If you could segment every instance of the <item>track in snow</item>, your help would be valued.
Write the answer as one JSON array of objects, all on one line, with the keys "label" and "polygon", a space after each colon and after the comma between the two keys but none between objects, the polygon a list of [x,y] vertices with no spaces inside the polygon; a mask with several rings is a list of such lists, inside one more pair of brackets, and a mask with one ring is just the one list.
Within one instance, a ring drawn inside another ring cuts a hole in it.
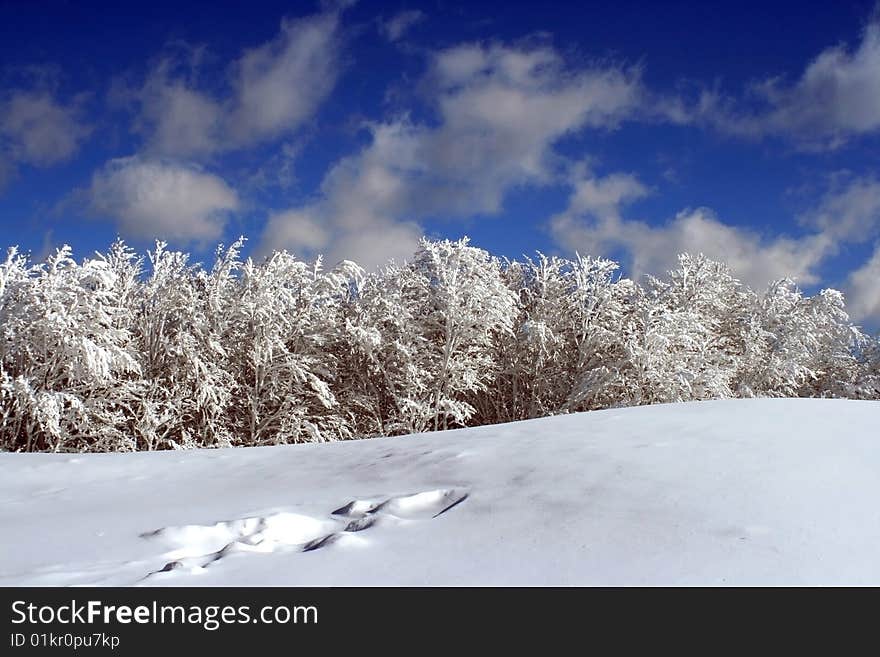
[{"label": "track in snow", "polygon": [[187,525],[166,527],[141,534],[144,539],[158,541],[171,548],[162,555],[169,559],[162,568],[150,572],[143,579],[161,577],[178,570],[193,572],[206,568],[233,554],[290,551],[310,552],[334,544],[362,544],[366,542],[360,532],[385,524],[397,524],[435,518],[448,511],[467,499],[470,491],[460,488],[427,490],[414,494],[375,499],[356,499],[330,513],[330,518],[320,519],[305,515],[287,512],[222,521],[207,525]]}]

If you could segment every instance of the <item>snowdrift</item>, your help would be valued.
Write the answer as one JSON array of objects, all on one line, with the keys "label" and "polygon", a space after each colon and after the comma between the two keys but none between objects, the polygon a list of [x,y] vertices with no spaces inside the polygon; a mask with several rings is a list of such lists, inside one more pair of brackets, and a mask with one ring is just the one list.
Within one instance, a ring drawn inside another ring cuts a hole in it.
[{"label": "snowdrift", "polygon": [[676,404],[602,411],[430,434],[337,443],[258,448],[117,454],[0,454],[0,524],[3,528],[0,585],[769,585],[880,584],[880,401],[762,399]]}]

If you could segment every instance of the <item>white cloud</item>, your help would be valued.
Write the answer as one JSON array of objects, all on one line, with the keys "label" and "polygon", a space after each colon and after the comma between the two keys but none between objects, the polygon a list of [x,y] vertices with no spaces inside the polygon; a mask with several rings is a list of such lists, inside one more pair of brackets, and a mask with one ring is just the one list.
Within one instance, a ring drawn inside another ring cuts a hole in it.
[{"label": "white cloud", "polygon": [[[193,88],[192,80],[185,80],[175,75],[179,63],[172,57],[165,57],[153,68],[142,87],[131,94],[140,105],[140,113],[135,122],[134,129],[148,138],[147,148],[151,152],[167,156],[201,156],[210,154],[220,148],[221,124],[223,109],[217,100]],[[190,63],[191,68],[197,67],[197,63]]]},{"label": "white cloud", "polygon": [[136,238],[151,238],[185,241],[202,241],[215,240],[221,236],[228,213],[238,208],[239,202],[237,195],[222,179],[193,167],[166,161],[153,161],[130,157],[113,160],[93,175],[88,194],[91,207],[96,213],[114,220],[124,235]]},{"label": "white cloud", "polygon": [[637,110],[642,92],[638,72],[615,67],[568,71],[556,52],[548,48],[525,50],[503,47],[463,46],[440,53],[435,59],[431,81],[439,92],[435,102],[442,120],[440,128],[426,131],[420,138],[420,159],[427,162],[432,175],[431,188],[419,192],[420,203],[430,191],[438,211],[462,215],[473,213],[494,213],[499,211],[506,191],[516,184],[548,182],[552,177],[554,156],[552,146],[561,138],[586,128],[613,128]]},{"label": "white cloud", "polygon": [[[875,241],[880,233],[880,180],[872,176],[850,178],[843,183],[835,181],[830,189],[822,198],[817,208],[802,217],[803,223],[817,228],[841,243],[862,243]],[[848,296],[848,310],[855,319],[880,322],[880,243],[877,243],[872,257],[860,267],[850,273],[844,286]]]},{"label": "white cloud", "polygon": [[875,249],[872,257],[861,267],[850,274],[847,284],[847,304],[850,315],[857,320],[871,320],[880,324],[880,243]]},{"label": "white cloud", "polygon": [[865,27],[861,41],[854,50],[840,44],[826,49],[809,63],[797,81],[789,83],[778,77],[764,80],[752,86],[749,91],[758,108],[750,110],[744,109],[745,99],[739,103],[713,92],[704,93],[698,106],[692,110],[691,120],[712,124],[723,131],[739,136],[758,137],[773,135],[789,137],[806,149],[822,149],[838,147],[853,137],[877,132],[880,128],[880,24],[875,19]]},{"label": "white cloud", "polygon": [[869,175],[852,179],[842,185],[837,184],[823,196],[817,208],[801,217],[804,224],[818,228],[840,240],[850,242],[865,242],[873,239],[880,228],[880,181]]},{"label": "white cloud", "polygon": [[82,120],[82,99],[78,98],[66,105],[62,104],[48,90],[15,90],[0,99],[0,156],[5,162],[0,164],[6,175],[11,177],[15,163],[27,163],[35,166],[46,167],[68,160],[79,148],[93,129]]},{"label": "white cloud", "polygon": [[270,215],[267,225],[265,238],[274,243],[293,245],[302,249],[309,253],[319,252],[326,248],[330,240],[330,235],[321,221],[309,215],[307,211],[289,210]]},{"label": "white cloud", "polygon": [[589,214],[604,217],[619,217],[621,206],[644,197],[650,193],[648,188],[641,183],[636,177],[630,174],[617,173],[599,178],[588,175],[586,169],[580,169],[575,175],[567,213],[576,215]]},{"label": "white cloud", "polygon": [[338,11],[334,9],[318,15],[295,20],[283,20],[278,35],[262,45],[246,50],[229,68],[227,93],[211,92],[198,88],[201,49],[184,49],[185,57],[179,54],[165,56],[152,69],[141,87],[116,93],[124,99],[134,101],[139,109],[133,128],[145,136],[147,151],[159,156],[202,157],[216,152],[245,147],[292,134],[308,121],[334,88],[338,76],[340,41]]},{"label": "white cloud", "polygon": [[805,284],[815,283],[818,279],[815,269],[837,247],[830,235],[814,234],[799,238],[781,236],[766,238],[751,230],[724,224],[708,209],[685,210],[663,225],[655,226],[642,221],[621,218],[620,210],[622,206],[645,195],[647,189],[634,177],[627,174],[615,174],[602,178],[587,177],[575,183],[568,209],[550,219],[550,227],[557,244],[585,254],[608,256],[611,251],[625,251],[632,275],[650,274],[659,275],[674,267],[678,253],[702,253],[708,257],[725,262],[741,280],[758,290],[763,290],[770,281],[789,276]]},{"label": "white cloud", "polygon": [[337,54],[339,47],[337,13],[328,13],[315,17],[294,21],[286,20],[282,22],[280,34],[273,40],[259,47],[246,51],[234,66],[234,99],[227,123],[229,134],[237,143],[244,144],[256,142],[291,132],[309,118],[334,87],[338,70]]},{"label": "white cloud", "polygon": [[353,260],[368,269],[382,265],[391,260],[401,262],[411,257],[423,232],[420,226],[413,222],[385,220],[380,219],[357,229],[342,231],[334,241],[332,247],[326,251],[328,264],[333,264],[344,259]]},{"label": "white cloud", "polygon": [[416,222],[398,221],[371,214],[359,214],[354,220],[350,217],[335,217],[328,214],[330,207],[323,202],[314,205],[273,214],[269,217],[258,253],[264,255],[272,250],[285,249],[302,258],[324,255],[325,261],[331,266],[342,260],[352,260],[368,269],[382,265],[391,260],[401,262],[412,255],[423,232]]},{"label": "white cloud", "polygon": [[[557,177],[559,160],[552,147],[562,137],[587,128],[613,128],[637,110],[642,93],[638,71],[607,66],[571,71],[553,49],[542,47],[528,49],[500,46],[465,45],[437,53],[433,58],[423,86],[438,118],[435,124],[414,124],[405,118],[369,126],[373,139],[363,150],[338,162],[324,177],[319,201],[297,211],[307,214],[331,236],[327,244],[342,257],[353,258],[354,251],[369,252],[377,262],[391,255],[398,257],[414,244],[419,232],[417,222],[428,217],[463,217],[501,211],[505,194],[515,185],[548,183]],[[263,249],[287,248],[295,251],[307,245],[297,239],[298,233],[285,231],[279,225],[284,219],[275,218],[263,238]],[[377,239],[384,233],[389,239]]]},{"label": "white cloud", "polygon": [[398,13],[388,20],[380,22],[380,29],[382,33],[388,41],[393,42],[400,40],[402,36],[414,26],[426,18],[425,14],[419,10],[406,10]]}]

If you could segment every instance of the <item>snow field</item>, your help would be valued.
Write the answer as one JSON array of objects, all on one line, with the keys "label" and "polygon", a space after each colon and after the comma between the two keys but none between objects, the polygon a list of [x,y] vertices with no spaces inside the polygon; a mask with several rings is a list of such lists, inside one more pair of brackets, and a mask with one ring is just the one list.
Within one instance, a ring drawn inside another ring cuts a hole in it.
[{"label": "snow field", "polygon": [[347,585],[864,585],[880,583],[880,440],[880,403],[867,401],[758,399],[660,405],[584,413],[454,431],[327,444],[123,454],[0,454],[0,585],[117,585],[121,586],[266,585],[342,586]]}]

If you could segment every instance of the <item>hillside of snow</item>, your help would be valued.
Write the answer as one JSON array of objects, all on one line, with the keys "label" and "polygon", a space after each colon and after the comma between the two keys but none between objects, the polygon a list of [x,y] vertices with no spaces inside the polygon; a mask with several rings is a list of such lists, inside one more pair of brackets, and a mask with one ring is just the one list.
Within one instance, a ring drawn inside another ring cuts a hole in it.
[{"label": "hillside of snow", "polygon": [[601,411],[438,433],[358,441],[259,448],[102,454],[0,454],[0,585],[836,585],[880,585],[880,402],[811,399],[761,399],[674,404]]}]

